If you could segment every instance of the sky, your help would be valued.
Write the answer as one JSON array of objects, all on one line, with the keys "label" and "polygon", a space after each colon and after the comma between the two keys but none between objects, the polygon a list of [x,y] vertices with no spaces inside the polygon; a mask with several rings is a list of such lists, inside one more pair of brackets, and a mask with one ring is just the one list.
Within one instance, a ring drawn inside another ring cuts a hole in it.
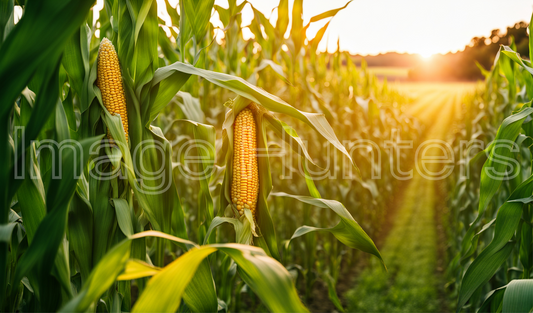
[{"label": "sky", "polygon": [[[319,47],[320,51],[335,51],[338,38],[341,50],[348,51],[352,54],[373,55],[386,52],[415,53],[428,57],[433,54],[459,51],[469,44],[473,37],[490,36],[492,29],[504,29],[520,21],[529,22],[533,9],[533,0],[354,0],[334,17]],[[306,24],[311,17],[326,11],[344,6],[348,0],[304,0],[303,15]],[[254,7],[262,12],[274,23],[277,18],[276,10],[279,0],[248,0]],[[243,10],[243,26],[249,25],[254,13],[248,3]],[[313,23],[307,32],[307,38],[313,38],[316,33],[328,20]],[[163,0],[157,0],[159,16],[171,25]],[[213,25],[224,28],[215,11],[211,19]],[[215,0],[215,4],[228,8],[227,0]],[[246,40],[253,35],[246,27],[243,31]],[[179,0],[168,0],[172,7],[176,7]],[[103,7],[103,0],[97,0],[97,8]],[[293,0],[289,0],[289,10],[292,8]],[[238,4],[244,0],[237,0]]]},{"label": "sky", "polygon": [[[390,0],[355,0],[350,3],[347,8],[337,14],[330,24],[329,29],[319,48],[324,51],[328,45],[331,50],[335,50],[338,38],[341,50],[346,50],[353,54],[373,55],[390,51],[416,53],[426,56],[437,53],[453,52],[464,49],[473,37],[489,36],[492,30],[498,28],[504,29],[520,21],[529,21],[533,10],[533,0]],[[305,23],[313,16],[328,10],[344,6],[347,0],[304,0],[303,14]],[[248,0],[256,8],[270,17],[273,8],[277,6],[279,0]],[[306,35],[311,39],[325,22],[311,26]],[[252,10],[248,6],[243,13],[243,25],[253,17]],[[216,4],[227,7],[227,0],[215,0]]]}]

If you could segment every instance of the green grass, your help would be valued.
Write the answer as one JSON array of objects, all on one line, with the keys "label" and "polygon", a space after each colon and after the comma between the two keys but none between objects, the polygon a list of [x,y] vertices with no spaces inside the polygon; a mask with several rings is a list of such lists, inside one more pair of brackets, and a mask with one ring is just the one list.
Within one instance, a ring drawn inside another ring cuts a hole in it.
[{"label": "green grass", "polygon": [[[408,189],[402,206],[397,213],[394,227],[390,233],[382,250],[383,256],[388,268],[388,273],[384,272],[377,263],[372,265],[362,273],[355,288],[348,293],[349,311],[370,312],[425,312],[436,311],[438,306],[437,293],[437,279],[435,275],[437,249],[433,207],[435,203],[435,195],[433,185],[418,175]],[[424,197],[420,197],[422,191]]]}]

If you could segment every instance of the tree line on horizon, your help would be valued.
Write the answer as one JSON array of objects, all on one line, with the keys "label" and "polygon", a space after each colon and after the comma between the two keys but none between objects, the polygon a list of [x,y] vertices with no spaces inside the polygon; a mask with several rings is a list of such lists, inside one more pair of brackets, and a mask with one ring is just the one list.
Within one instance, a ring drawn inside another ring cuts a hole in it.
[{"label": "tree line on horizon", "polygon": [[510,46],[514,43],[519,54],[524,57],[529,56],[528,35],[527,31],[528,23],[522,21],[508,27],[504,30],[496,29],[492,30],[490,36],[486,37],[474,37],[464,50],[451,53],[433,55],[429,61],[423,59],[417,54],[390,52],[372,56],[352,55],[352,59],[355,64],[360,65],[363,58],[369,67],[399,67],[410,68],[408,75],[409,80],[457,81],[465,81],[483,79],[484,77],[479,66],[487,70],[491,68],[498,51],[501,45],[505,45]]},{"label": "tree line on horizon", "polygon": [[521,21],[507,28],[505,34],[499,29],[494,29],[489,37],[474,37],[464,50],[454,53],[441,54],[433,56],[430,62],[420,62],[413,68],[409,72],[409,80],[475,80],[484,78],[480,66],[484,69],[488,70],[492,67],[495,58],[501,45],[511,46],[516,45],[516,50],[521,56],[525,57],[529,56],[529,52],[528,35],[527,31],[528,23]]}]

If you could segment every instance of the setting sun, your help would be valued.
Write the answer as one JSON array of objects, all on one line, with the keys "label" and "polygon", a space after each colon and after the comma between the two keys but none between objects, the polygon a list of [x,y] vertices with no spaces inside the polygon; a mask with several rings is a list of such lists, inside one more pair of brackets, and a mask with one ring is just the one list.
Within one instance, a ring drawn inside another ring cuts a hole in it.
[{"label": "setting sun", "polygon": [[434,54],[435,53],[427,52],[422,52],[418,53],[422,58],[426,59],[430,59]]}]

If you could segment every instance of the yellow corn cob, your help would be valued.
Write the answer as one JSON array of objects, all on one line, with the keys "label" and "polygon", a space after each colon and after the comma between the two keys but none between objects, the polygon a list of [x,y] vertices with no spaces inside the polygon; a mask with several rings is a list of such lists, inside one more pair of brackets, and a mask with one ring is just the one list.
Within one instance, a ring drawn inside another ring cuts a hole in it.
[{"label": "yellow corn cob", "polygon": [[258,171],[258,167],[256,153],[257,144],[256,143],[256,126],[253,113],[249,108],[246,108],[237,115],[234,125],[234,154],[232,192],[232,201],[241,216],[244,214],[244,208],[250,209],[254,218],[256,217],[256,207],[259,188]]},{"label": "yellow corn cob", "polygon": [[[117,54],[111,41],[106,38],[104,38],[101,42],[99,49],[98,56],[97,84],[101,91],[103,103],[106,108],[112,115],[116,114],[120,114],[127,142],[128,140],[128,119],[126,106],[126,102],[121,74],[120,66]],[[112,137],[108,128],[108,138],[112,141]]]}]

